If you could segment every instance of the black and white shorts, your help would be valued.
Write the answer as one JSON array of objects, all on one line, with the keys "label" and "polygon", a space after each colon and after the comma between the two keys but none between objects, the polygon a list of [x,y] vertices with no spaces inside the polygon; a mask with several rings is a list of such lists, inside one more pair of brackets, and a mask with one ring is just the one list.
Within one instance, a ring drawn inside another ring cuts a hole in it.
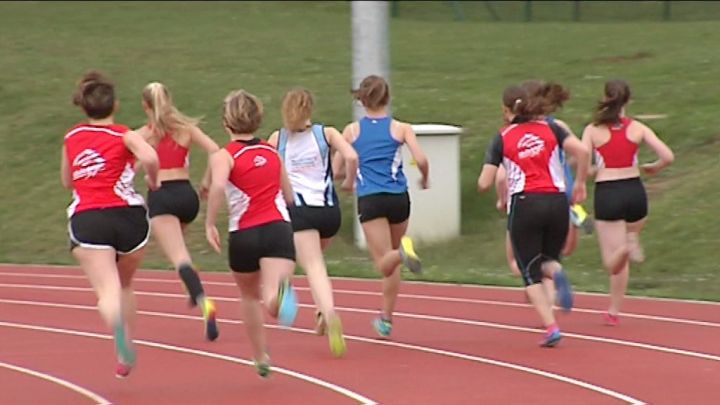
[{"label": "black and white shorts", "polygon": [[162,182],[161,187],[157,190],[148,192],[147,202],[150,218],[160,215],[172,215],[178,218],[181,223],[187,224],[192,222],[198,216],[200,202],[197,193],[191,184],[189,180],[172,180]]},{"label": "black and white shorts", "polygon": [[232,271],[242,273],[251,273],[260,270],[260,258],[283,258],[295,261],[295,252],[292,227],[289,222],[280,221],[245,229],[229,232],[228,244],[229,264]]},{"label": "black and white shorts", "polygon": [[289,209],[293,231],[316,230],[319,232],[321,240],[331,238],[337,234],[341,226],[341,211],[339,205],[334,206],[317,207],[307,206],[290,206]]},{"label": "black and white shorts", "polygon": [[382,193],[366,195],[358,198],[358,210],[359,220],[361,223],[380,218],[386,218],[390,224],[399,224],[407,220],[410,215],[410,201],[409,194],[406,192],[401,194]]},{"label": "black and white shorts", "polygon": [[645,189],[641,180],[638,177],[629,179],[597,182],[595,186],[594,195],[594,212],[596,220],[609,221],[614,221],[623,220],[629,223],[640,221],[648,215],[648,203]]},{"label": "black and white shorts", "polygon": [[113,249],[120,255],[128,254],[143,248],[147,243],[149,236],[149,226],[146,209],[140,206],[88,210],[74,214],[71,218],[68,226],[71,243],[71,250],[77,247],[93,249]]}]

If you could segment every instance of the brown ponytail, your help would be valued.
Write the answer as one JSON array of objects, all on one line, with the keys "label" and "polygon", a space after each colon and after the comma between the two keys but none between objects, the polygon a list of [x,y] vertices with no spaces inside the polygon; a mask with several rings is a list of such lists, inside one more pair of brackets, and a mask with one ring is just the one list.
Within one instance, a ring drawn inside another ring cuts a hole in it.
[{"label": "brown ponytail", "polygon": [[362,80],[358,89],[353,91],[354,98],[360,101],[366,109],[375,110],[384,107],[389,103],[390,95],[389,85],[385,79],[376,75],[371,75]]},{"label": "brown ponytail", "polygon": [[598,103],[593,120],[594,125],[611,125],[620,121],[620,116],[622,109],[628,102],[631,96],[631,92],[628,83],[623,80],[612,80],[605,83],[605,95],[604,99]]}]

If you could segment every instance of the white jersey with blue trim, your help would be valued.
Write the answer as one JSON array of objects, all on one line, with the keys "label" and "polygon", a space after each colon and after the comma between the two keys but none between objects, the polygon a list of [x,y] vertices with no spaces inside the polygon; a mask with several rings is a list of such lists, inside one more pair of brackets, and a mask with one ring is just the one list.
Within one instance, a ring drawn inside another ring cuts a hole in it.
[{"label": "white jersey with blue trim", "polygon": [[334,188],[330,152],[330,147],[325,136],[323,125],[315,124],[304,132],[292,133],[284,128],[279,131],[278,144],[278,151],[283,161],[294,192],[294,202],[296,206],[310,206],[315,207],[336,206],[337,198]]}]

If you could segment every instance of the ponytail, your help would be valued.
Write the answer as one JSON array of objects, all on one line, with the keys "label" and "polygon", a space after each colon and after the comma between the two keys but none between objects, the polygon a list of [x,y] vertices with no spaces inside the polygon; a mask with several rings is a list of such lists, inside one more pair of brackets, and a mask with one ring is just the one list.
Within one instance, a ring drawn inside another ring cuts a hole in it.
[{"label": "ponytail", "polygon": [[178,142],[179,132],[199,124],[199,119],[189,117],[180,112],[174,105],[170,94],[166,87],[161,83],[157,82],[151,82],[143,89],[143,99],[151,111],[149,115],[150,125],[154,137],[161,138],[169,133]]},{"label": "ponytail", "polygon": [[611,80],[606,83],[605,88],[605,96],[603,100],[598,103],[593,120],[594,125],[611,125],[620,121],[620,116],[622,109],[630,99],[631,93],[629,86],[624,80]]}]

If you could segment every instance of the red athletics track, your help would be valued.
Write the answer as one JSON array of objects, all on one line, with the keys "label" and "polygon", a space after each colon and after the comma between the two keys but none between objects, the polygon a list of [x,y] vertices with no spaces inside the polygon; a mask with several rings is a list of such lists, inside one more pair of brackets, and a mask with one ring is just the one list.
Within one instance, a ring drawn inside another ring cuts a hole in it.
[{"label": "red athletics track", "polygon": [[600,315],[606,301],[605,296],[578,294],[574,313],[558,317],[566,337],[556,349],[540,349],[535,344],[542,337],[535,314],[523,301],[522,291],[515,289],[416,283],[403,283],[391,342],[376,339],[370,324],[380,302],[378,281],[334,279],[336,305],[343,319],[348,342],[348,355],[342,359],[331,358],[325,339],[313,335],[313,310],[305,279],[296,278],[301,308],[295,328],[288,330],[269,325],[268,338],[275,372],[269,380],[259,379],[247,362],[250,352],[237,303],[238,292],[227,273],[202,273],[208,294],[217,300],[222,335],[217,342],[205,342],[202,336],[202,323],[196,312],[188,309],[182,287],[173,272],[140,271],[135,286],[138,297],[138,365],[128,380],[114,379],[113,347],[96,311],[94,295],[83,275],[76,267],[0,266],[0,403],[234,404],[239,403],[337,404],[350,403],[411,404],[434,403],[462,404],[517,403],[542,400],[560,404],[644,403],[657,404],[711,404],[720,402],[720,304],[629,298],[621,327],[603,327]]}]

